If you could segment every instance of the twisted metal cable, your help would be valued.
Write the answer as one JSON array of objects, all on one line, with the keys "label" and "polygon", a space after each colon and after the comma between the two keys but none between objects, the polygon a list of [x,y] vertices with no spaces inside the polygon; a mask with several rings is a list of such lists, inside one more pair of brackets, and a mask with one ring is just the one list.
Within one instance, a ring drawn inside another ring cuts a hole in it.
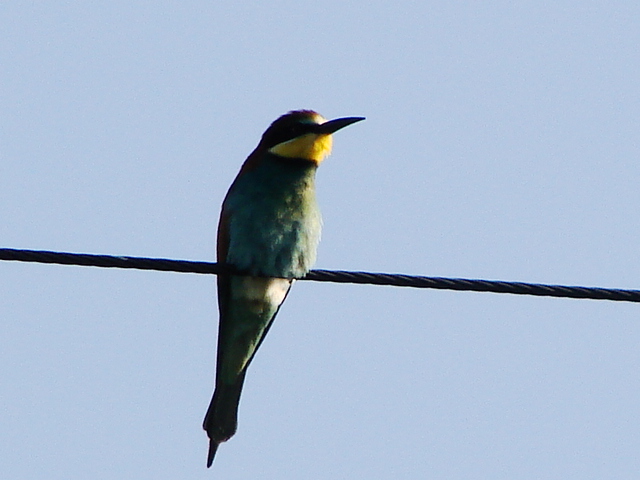
[{"label": "twisted metal cable", "polygon": [[[464,291],[488,292],[540,296],[632,302],[640,302],[640,290],[630,290],[572,286],[550,285],[514,282],[433,277],[347,271],[312,270],[303,280],[326,282],[363,284]],[[228,266],[207,262],[190,261],[153,258],[86,254],[1,248],[0,253],[0,260],[102,267],[205,274],[218,274],[232,271]]]}]

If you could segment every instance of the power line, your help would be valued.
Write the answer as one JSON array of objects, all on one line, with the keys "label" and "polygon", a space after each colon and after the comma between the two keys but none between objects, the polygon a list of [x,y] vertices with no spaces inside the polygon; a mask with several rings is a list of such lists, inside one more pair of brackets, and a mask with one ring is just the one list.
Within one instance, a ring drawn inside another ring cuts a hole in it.
[{"label": "power line", "polygon": [[[514,282],[466,279],[418,276],[395,274],[344,271],[312,270],[303,280],[326,282],[364,284],[448,290],[486,292],[582,299],[589,299],[632,302],[640,302],[640,290],[629,290],[573,286],[551,285]],[[234,272],[229,266],[206,262],[137,257],[101,255],[1,248],[0,253],[0,260],[100,267],[162,271],[171,272],[206,274],[216,274]]]}]

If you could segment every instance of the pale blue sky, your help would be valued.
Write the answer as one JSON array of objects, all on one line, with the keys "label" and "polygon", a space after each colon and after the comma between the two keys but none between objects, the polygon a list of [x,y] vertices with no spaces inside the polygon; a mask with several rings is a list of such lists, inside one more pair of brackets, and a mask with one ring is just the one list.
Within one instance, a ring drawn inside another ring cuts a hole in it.
[{"label": "pale blue sky", "polygon": [[[317,267],[629,288],[640,288],[639,222],[640,186],[640,5],[637,1],[471,2],[289,1],[272,2],[85,2],[1,2],[0,10],[0,247],[212,260],[219,204],[239,167],[271,120],[291,109],[313,108],[327,117],[366,116],[367,120],[335,134],[334,153],[318,171],[318,192],[325,225]],[[200,427],[213,387],[217,318],[214,277],[0,262],[0,477],[9,479],[285,479],[568,479],[637,478],[640,472],[640,306],[632,304],[298,282],[251,367],[242,399],[238,434],[221,447],[211,471],[205,468],[207,439]]]}]

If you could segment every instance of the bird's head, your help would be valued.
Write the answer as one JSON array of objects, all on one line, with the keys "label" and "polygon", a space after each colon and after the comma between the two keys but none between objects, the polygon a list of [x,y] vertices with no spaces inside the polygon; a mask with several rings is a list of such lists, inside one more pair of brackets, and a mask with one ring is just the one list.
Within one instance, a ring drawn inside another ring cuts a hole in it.
[{"label": "bird's head", "polygon": [[267,151],[272,154],[287,158],[292,158],[310,161],[318,165],[331,152],[332,140],[331,134],[353,123],[364,120],[364,117],[351,117],[334,119],[329,121],[316,112],[309,110],[298,110],[289,112],[275,120],[264,133],[258,149]]}]

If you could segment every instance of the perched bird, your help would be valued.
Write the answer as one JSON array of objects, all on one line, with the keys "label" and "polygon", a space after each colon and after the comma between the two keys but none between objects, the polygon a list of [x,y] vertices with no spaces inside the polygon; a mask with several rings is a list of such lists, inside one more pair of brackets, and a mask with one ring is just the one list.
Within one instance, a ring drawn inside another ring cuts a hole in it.
[{"label": "perched bird", "polygon": [[247,368],[268,331],[294,280],[306,276],[314,263],[321,230],[321,218],[315,197],[315,175],[318,166],[331,151],[333,132],[365,119],[361,117],[341,118],[329,121],[313,110],[297,110],[281,116],[270,125],[256,148],[245,161],[224,200],[218,228],[217,247],[217,262],[230,266],[233,272],[218,275],[219,327],[215,390],[203,424],[210,440],[207,467],[211,466],[219,444],[236,433],[238,406]]}]

